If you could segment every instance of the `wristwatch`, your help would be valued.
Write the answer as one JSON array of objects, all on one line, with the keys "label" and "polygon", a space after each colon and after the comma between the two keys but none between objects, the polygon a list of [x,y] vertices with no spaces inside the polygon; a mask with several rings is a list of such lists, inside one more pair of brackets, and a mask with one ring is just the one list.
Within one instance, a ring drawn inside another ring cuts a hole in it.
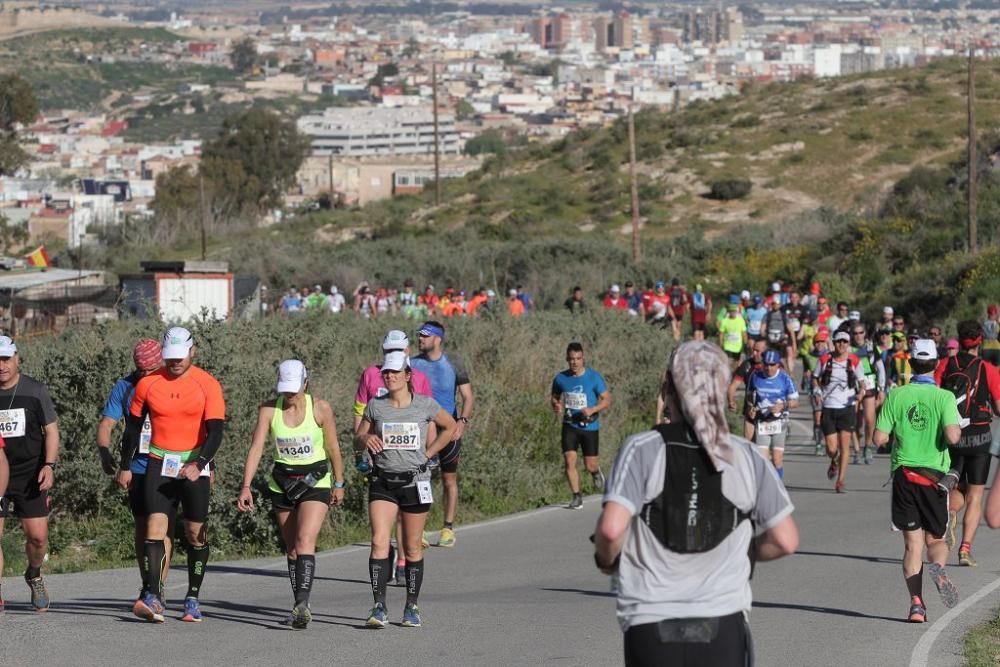
[{"label": "wristwatch", "polygon": [[335,489],[341,489],[345,488],[346,484],[346,481],[335,481],[333,485]]},{"label": "wristwatch", "polygon": [[46,467],[46,466],[50,467],[54,470],[57,464],[57,462],[45,462],[42,467]]},{"label": "wristwatch", "polygon": [[464,424],[468,424],[470,420],[469,421],[469,417],[461,416],[463,417],[459,417],[457,421],[460,421],[466,423]]}]

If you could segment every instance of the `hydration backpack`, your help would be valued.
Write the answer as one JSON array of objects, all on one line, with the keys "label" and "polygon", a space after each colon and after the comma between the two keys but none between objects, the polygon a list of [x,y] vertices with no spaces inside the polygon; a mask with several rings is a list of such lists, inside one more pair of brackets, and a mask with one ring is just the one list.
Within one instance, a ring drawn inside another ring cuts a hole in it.
[{"label": "hydration backpack", "polygon": [[[855,369],[860,362],[857,356],[853,353],[848,355],[848,360],[845,362],[847,366],[847,376],[848,388],[852,391],[857,390],[858,378]],[[832,379],[833,363],[833,359],[831,353],[827,353],[819,358],[819,364],[823,366],[823,372],[819,380],[821,386],[825,387],[829,385]]]},{"label": "hydration backpack", "polygon": [[989,425],[991,420],[991,409],[989,403],[980,397],[980,382],[984,373],[983,362],[981,358],[973,356],[967,365],[963,368],[957,357],[950,357],[946,364],[944,376],[941,383],[941,387],[950,391],[955,395],[959,414],[963,419],[969,419],[969,423],[973,425]]},{"label": "hydration backpack", "polygon": [[785,336],[785,315],[780,311],[771,311],[765,316],[766,324],[766,333],[768,341],[773,344],[779,343]]},{"label": "hydration backpack", "polygon": [[678,308],[682,306],[684,301],[684,296],[683,291],[680,287],[676,287],[671,290],[671,304],[673,308]]}]

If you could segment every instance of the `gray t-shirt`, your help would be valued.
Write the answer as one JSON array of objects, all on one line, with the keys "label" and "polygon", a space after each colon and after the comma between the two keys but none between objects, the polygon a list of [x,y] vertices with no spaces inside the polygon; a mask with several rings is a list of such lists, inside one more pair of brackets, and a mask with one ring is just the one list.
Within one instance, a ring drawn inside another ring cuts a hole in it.
[{"label": "gray t-shirt", "polygon": [[[667,550],[638,515],[643,507],[661,494],[664,485],[666,446],[658,431],[646,431],[627,437],[616,457],[602,501],[619,503],[632,514],[620,561],[617,615],[622,629],[666,619],[725,616],[738,612],[749,614],[752,600],[748,551],[751,538],[751,523],[744,521],[714,549],[703,553],[683,554]],[[795,509],[774,469],[746,439],[731,435],[730,440],[736,452],[735,466],[722,474],[723,495],[740,510],[751,513],[759,534],[773,527]]]},{"label": "gray t-shirt", "polygon": [[388,472],[404,472],[413,471],[426,462],[426,443],[428,426],[441,408],[433,398],[413,393],[411,403],[405,408],[396,408],[392,406],[388,395],[371,399],[368,403],[362,417],[372,424],[370,432],[376,434],[382,439],[385,450],[373,459],[375,465]]}]

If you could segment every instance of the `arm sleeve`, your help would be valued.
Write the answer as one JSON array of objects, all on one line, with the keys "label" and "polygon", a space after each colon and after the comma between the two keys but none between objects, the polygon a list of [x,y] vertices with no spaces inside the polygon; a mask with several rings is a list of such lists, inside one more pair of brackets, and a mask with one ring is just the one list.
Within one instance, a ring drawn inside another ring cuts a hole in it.
[{"label": "arm sleeve", "polygon": [[134,454],[138,448],[144,417],[134,415],[130,413],[126,415],[125,424],[125,429],[122,441],[121,454],[119,469],[124,471],[129,469],[130,463]]},{"label": "arm sleeve", "polygon": [[758,534],[765,532],[792,513],[794,507],[782,483],[779,479],[775,470],[757,451],[753,450],[748,454],[753,462],[754,474],[756,482],[756,500],[752,513]]},{"label": "arm sleeve", "polygon": [[626,508],[634,516],[646,503],[647,474],[655,470],[658,455],[664,449],[661,438],[654,432],[633,435],[626,439],[615,458],[602,502],[615,502]]},{"label": "arm sleeve", "polygon": [[128,407],[127,398],[128,384],[120,380],[113,387],[101,412],[101,416],[111,419],[117,422],[123,418]]},{"label": "arm sleeve", "polygon": [[205,424],[207,435],[205,443],[202,447],[197,460],[200,469],[204,469],[214,458],[222,444],[224,425],[224,419],[206,419]]}]

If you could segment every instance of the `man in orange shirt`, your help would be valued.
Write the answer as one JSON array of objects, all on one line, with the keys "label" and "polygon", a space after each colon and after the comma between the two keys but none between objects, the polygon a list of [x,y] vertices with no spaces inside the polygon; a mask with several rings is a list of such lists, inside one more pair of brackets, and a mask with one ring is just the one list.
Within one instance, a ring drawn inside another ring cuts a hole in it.
[{"label": "man in orange shirt", "polygon": [[467,314],[471,316],[476,316],[479,308],[488,301],[487,291],[483,288],[481,288],[475,292],[472,298],[468,301],[466,309]]},{"label": "man in orange shirt", "polygon": [[519,297],[516,289],[509,289],[508,294],[507,305],[510,315],[514,317],[519,317],[523,316],[525,310],[523,301]]},{"label": "man in orange shirt", "polygon": [[138,446],[143,419],[148,414],[151,426],[145,497],[148,518],[144,554],[144,565],[147,570],[148,591],[134,609],[136,615],[149,621],[162,622],[164,618],[162,575],[165,563],[165,544],[169,519],[182,504],[188,548],[188,587],[183,621],[198,622],[202,620],[198,599],[209,555],[206,529],[210,492],[210,464],[221,445],[225,418],[225,407],[221,385],[212,375],[193,365],[195,350],[192,334],[182,327],[174,327],[167,332],[162,342],[162,356],[166,366],[141,379],[136,386],[127,420],[123,455],[131,456]]}]

